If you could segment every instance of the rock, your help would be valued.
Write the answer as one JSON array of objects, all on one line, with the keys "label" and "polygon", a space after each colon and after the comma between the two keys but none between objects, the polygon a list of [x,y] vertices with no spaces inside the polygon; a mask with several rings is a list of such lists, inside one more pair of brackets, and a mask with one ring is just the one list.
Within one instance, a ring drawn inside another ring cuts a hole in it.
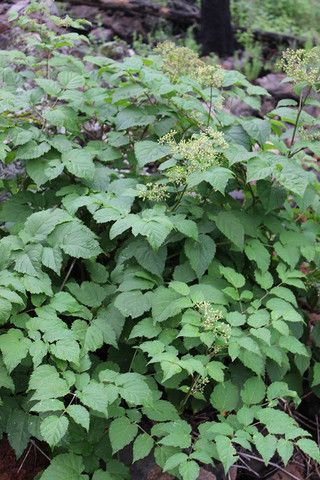
[{"label": "rock", "polygon": [[[17,2],[16,2],[10,7],[8,11],[8,15],[9,15],[13,12],[17,12],[21,14],[31,2],[29,1],[31,0],[21,0]],[[59,13],[57,8],[53,0],[42,0],[42,6],[47,7],[50,12],[50,13],[54,15],[58,15]]]},{"label": "rock", "polygon": [[200,474],[198,478],[198,480],[217,480],[217,477],[212,473],[208,471],[203,468],[200,469]]},{"label": "rock", "polygon": [[260,112],[262,116],[264,116],[268,113],[272,111],[276,106],[277,101],[271,96],[269,97],[266,96],[262,97],[262,102]]},{"label": "rock", "polygon": [[13,162],[8,165],[6,165],[1,162],[0,163],[0,179],[11,179],[23,173],[24,172],[24,168],[21,162],[17,161]]},{"label": "rock", "polygon": [[293,90],[292,85],[287,82],[282,82],[286,77],[286,75],[282,73],[271,73],[267,75],[256,80],[256,83],[260,86],[266,89],[272,96],[278,100],[282,99],[289,98],[297,99],[297,97]]},{"label": "rock", "polygon": [[20,13],[29,5],[30,1],[31,0],[20,0],[22,1],[15,2],[15,4],[10,7],[8,11],[8,15],[9,15],[13,12],[17,12]]},{"label": "rock", "polygon": [[233,56],[232,57],[228,57],[222,60],[220,64],[222,68],[224,68],[226,70],[234,70],[235,68],[235,60]]},{"label": "rock", "polygon": [[126,15],[122,12],[120,12],[115,15],[113,15],[112,20],[112,25],[111,27],[114,33],[121,38],[129,41],[136,34],[140,34],[144,37],[147,33],[147,32],[143,25],[143,19],[138,16],[130,16]]},{"label": "rock", "polygon": [[93,6],[83,5],[72,5],[69,9],[68,14],[73,18],[85,19],[91,22],[95,22],[96,20],[97,15],[99,15],[99,9]]},{"label": "rock", "polygon": [[156,466],[150,470],[146,479],[147,480],[174,480],[174,477],[166,473],[163,473],[160,467]]},{"label": "rock", "polygon": [[231,97],[229,97],[225,103],[225,109],[229,112],[236,116],[254,116],[258,112],[241,100],[237,98]]},{"label": "rock", "polygon": [[238,202],[243,202],[245,198],[244,194],[242,190],[236,190],[229,192],[229,195],[235,200],[240,201]]},{"label": "rock", "polygon": [[105,28],[101,27],[100,27],[93,29],[90,33],[90,37],[95,41],[99,43],[105,43],[111,41],[113,37],[113,31],[110,29]]},{"label": "rock", "polygon": [[229,476],[228,480],[237,480],[238,474],[238,470],[237,466],[232,466],[230,470],[228,476],[229,474]]},{"label": "rock", "polygon": [[129,56],[129,50],[128,46],[125,42],[119,41],[112,41],[110,42],[106,42],[101,48],[101,53],[107,57],[116,60],[120,60],[125,57]]}]

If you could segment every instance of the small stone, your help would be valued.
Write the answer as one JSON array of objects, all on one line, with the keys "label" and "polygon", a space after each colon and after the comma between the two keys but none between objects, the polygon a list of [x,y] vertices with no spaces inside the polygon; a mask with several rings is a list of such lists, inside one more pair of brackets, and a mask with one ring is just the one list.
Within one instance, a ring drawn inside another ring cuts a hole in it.
[{"label": "small stone", "polygon": [[156,466],[150,470],[147,477],[147,480],[174,480],[174,477],[166,473],[163,473],[160,467],[158,466]]},{"label": "small stone", "polygon": [[217,480],[217,476],[212,473],[208,471],[203,468],[200,469],[200,474],[198,478],[198,480]]},{"label": "small stone", "polygon": [[238,117],[245,116],[254,116],[256,112],[254,109],[240,99],[232,97],[228,97],[225,103],[225,107],[226,111],[227,111]]},{"label": "small stone", "polygon": [[103,28],[104,27],[100,27],[93,29],[90,33],[90,37],[92,37],[94,41],[96,41],[100,43],[105,43],[111,41],[113,37],[113,33],[111,29]]}]

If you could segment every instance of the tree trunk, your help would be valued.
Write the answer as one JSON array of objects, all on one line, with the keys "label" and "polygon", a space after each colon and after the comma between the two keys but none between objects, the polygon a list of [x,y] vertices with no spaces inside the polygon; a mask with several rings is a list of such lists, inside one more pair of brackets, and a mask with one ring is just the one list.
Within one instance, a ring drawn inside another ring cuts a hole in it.
[{"label": "tree trunk", "polygon": [[202,46],[202,54],[207,55],[213,52],[221,57],[225,57],[233,54],[234,50],[234,44],[233,31],[231,23],[230,4],[230,0],[201,0],[201,28],[200,35]]}]

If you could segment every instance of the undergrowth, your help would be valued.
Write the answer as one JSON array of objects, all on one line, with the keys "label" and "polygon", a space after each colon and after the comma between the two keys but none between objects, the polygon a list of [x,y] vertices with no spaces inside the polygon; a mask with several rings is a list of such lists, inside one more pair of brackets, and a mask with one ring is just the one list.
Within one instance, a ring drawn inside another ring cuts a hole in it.
[{"label": "undergrowth", "polygon": [[317,0],[282,0],[275,2],[272,0],[256,0],[247,2],[242,0],[231,0],[231,5],[233,20],[236,25],[270,31],[298,35],[308,38],[314,36],[319,37],[319,18],[318,4]]},{"label": "undergrowth", "polygon": [[[159,466],[181,480],[197,480],[200,466],[222,463],[226,473],[235,462],[253,457],[286,466],[297,449],[316,462],[320,460],[318,445],[301,423],[296,411],[304,395],[320,394],[319,325],[311,329],[300,302],[317,301],[316,279],[319,265],[319,189],[311,152],[320,153],[315,120],[301,108],[314,100],[310,93],[319,86],[319,78],[310,67],[310,56],[298,56],[303,77],[292,68],[292,57],[286,56],[283,63],[301,96],[299,106],[292,100],[282,101],[267,118],[237,118],[223,109],[225,99],[234,95],[258,110],[265,89],[251,85],[241,73],[206,65],[190,50],[164,43],[147,57],[134,56],[119,62],[90,53],[83,58],[72,55],[72,47],[87,39],[75,33],[59,33],[63,27],[81,29],[81,22],[49,16],[41,17],[35,4],[15,22],[27,31],[28,47],[0,53],[1,160],[7,164],[16,160],[25,164],[25,174],[2,183],[8,198],[1,206],[0,341],[1,432],[6,433],[19,458],[30,440],[47,442],[52,462],[41,476],[41,480],[130,479],[129,469],[121,463],[121,449],[133,443],[133,463],[153,452]],[[312,64],[319,61],[319,52],[315,49]]]}]

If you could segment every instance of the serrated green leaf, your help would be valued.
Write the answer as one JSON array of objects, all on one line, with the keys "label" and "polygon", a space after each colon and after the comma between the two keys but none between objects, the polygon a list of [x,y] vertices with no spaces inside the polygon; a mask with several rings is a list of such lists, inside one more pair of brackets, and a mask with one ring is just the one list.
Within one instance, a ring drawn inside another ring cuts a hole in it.
[{"label": "serrated green leaf", "polygon": [[86,282],[82,282],[80,286],[75,283],[68,283],[67,286],[68,289],[77,300],[81,303],[89,307],[100,307],[102,303],[106,296],[105,288],[92,282],[84,281]]},{"label": "serrated green leaf", "polygon": [[135,155],[137,159],[138,167],[141,168],[145,165],[149,163],[155,162],[161,159],[170,154],[171,148],[165,145],[162,145],[153,141],[146,140],[142,141],[136,142],[134,147]]},{"label": "serrated green leaf", "polygon": [[142,126],[146,126],[152,124],[155,120],[155,115],[150,115],[142,109],[135,107],[128,107],[123,110],[119,112],[116,118],[116,126],[119,131],[125,130],[133,127]]},{"label": "serrated green leaf", "polygon": [[236,462],[237,458],[236,455],[236,451],[232,444],[230,439],[227,437],[222,435],[218,435],[215,439],[216,448],[220,460],[223,465],[225,473],[227,473],[232,465]]},{"label": "serrated green leaf", "polygon": [[91,180],[93,179],[95,170],[93,159],[94,155],[92,152],[82,149],[73,149],[63,153],[61,158],[62,162],[70,173],[75,176],[81,178]]},{"label": "serrated green leaf", "polygon": [[82,473],[84,469],[83,461],[82,456],[71,453],[67,453],[65,454],[60,454],[54,457],[51,462],[49,466],[42,474],[42,480],[84,480]]},{"label": "serrated green leaf", "polygon": [[150,419],[159,422],[163,421],[178,420],[179,416],[177,411],[174,405],[168,401],[164,400],[158,400],[148,405],[143,406],[143,413]]},{"label": "serrated green leaf", "polygon": [[95,257],[101,252],[101,250],[93,232],[84,225],[77,222],[72,222],[57,226],[53,233],[50,236],[49,242],[52,247],[58,246],[67,254],[73,257],[87,259]]},{"label": "serrated green leaf", "polygon": [[138,428],[136,424],[131,423],[127,417],[120,417],[112,421],[109,428],[109,436],[111,444],[112,449],[114,454],[120,450],[133,441],[136,436],[138,432]]},{"label": "serrated green leaf", "polygon": [[42,422],[40,426],[40,430],[41,434],[46,442],[52,447],[56,446],[64,436],[66,433],[68,428],[69,422],[66,416],[60,416],[52,415],[45,418]]},{"label": "serrated green leaf", "polygon": [[190,299],[170,289],[166,289],[165,287],[159,287],[154,293],[151,301],[152,307],[152,313],[153,317],[156,322],[162,322],[178,314],[184,309],[192,306]]},{"label": "serrated green leaf", "polygon": [[89,429],[90,417],[89,413],[87,409],[80,405],[69,405],[66,410],[66,411],[75,422],[80,425],[86,430],[88,431]]},{"label": "serrated green leaf", "polygon": [[165,463],[163,470],[166,472],[166,471],[170,471],[174,469],[182,463],[186,462],[188,458],[188,456],[184,453],[177,453],[169,457]]},{"label": "serrated green leaf", "polygon": [[310,439],[306,439],[304,438],[297,441],[297,445],[303,452],[314,460],[318,463],[320,463],[320,451],[319,447],[316,443],[316,442]]},{"label": "serrated green leaf", "polygon": [[258,432],[253,436],[253,440],[256,447],[258,451],[264,460],[266,467],[275,453],[277,446],[277,440],[275,436],[270,434],[265,436]]},{"label": "serrated green leaf", "polygon": [[11,328],[7,333],[0,335],[0,349],[2,353],[3,357],[3,361],[7,368],[10,373],[27,355],[29,350],[30,340],[23,335],[22,331],[17,329]]},{"label": "serrated green leaf", "polygon": [[238,273],[233,269],[229,267],[226,267],[220,266],[220,273],[225,277],[228,282],[232,284],[235,288],[242,288],[245,284],[245,278],[242,274]]},{"label": "serrated green leaf", "polygon": [[286,440],[282,438],[280,438],[277,443],[277,450],[285,466],[286,466],[293,455],[294,450],[294,446],[293,443],[288,440]]},{"label": "serrated green leaf", "polygon": [[247,256],[250,260],[255,261],[257,265],[261,272],[265,272],[269,268],[270,262],[270,255],[268,251],[260,241],[256,239],[253,239],[248,242],[245,248],[245,252]]},{"label": "serrated green leaf", "polygon": [[266,391],[265,385],[263,381],[260,377],[251,377],[245,382],[243,387],[241,391],[241,397],[244,403],[248,405],[259,404],[264,399]]},{"label": "serrated green leaf", "polygon": [[199,235],[197,243],[191,239],[186,239],[184,246],[184,250],[192,268],[200,279],[208,268],[215,255],[216,251],[216,246],[214,241],[207,235],[203,235]]},{"label": "serrated green leaf", "polygon": [[198,464],[193,460],[188,461],[180,464],[179,468],[179,472],[181,475],[183,480],[197,480],[199,476],[200,468]]},{"label": "serrated green leaf", "polygon": [[209,376],[214,380],[218,382],[223,382],[224,380],[224,371],[223,371],[225,367],[222,362],[214,361],[212,361],[206,365],[206,369],[208,373]]},{"label": "serrated green leaf", "polygon": [[133,463],[139,460],[144,458],[149,454],[153,447],[154,443],[154,441],[151,436],[145,433],[143,433],[136,438],[133,444]]},{"label": "serrated green leaf", "polygon": [[114,304],[125,317],[131,316],[132,318],[136,318],[140,316],[145,312],[149,310],[151,306],[148,295],[144,295],[139,291],[130,291],[128,292],[123,292],[118,295],[115,300]]},{"label": "serrated green leaf", "polygon": [[32,397],[33,400],[43,400],[56,398],[63,397],[69,393],[69,387],[66,381],[60,377],[58,372],[53,366],[49,365],[41,365],[35,369],[31,375],[29,383],[29,390],[36,390]]},{"label": "serrated green leaf", "polygon": [[226,211],[219,213],[216,219],[216,225],[219,230],[234,244],[241,250],[243,250],[244,244],[244,229],[242,224],[239,220],[235,213]]},{"label": "serrated green leaf", "polygon": [[106,386],[97,382],[93,380],[85,386],[80,394],[80,398],[83,404],[92,409],[102,413],[106,414],[109,403],[110,404],[117,398],[118,394],[117,388],[112,386]]},{"label": "serrated green leaf", "polygon": [[211,404],[220,412],[228,412],[233,410],[237,407],[239,400],[239,392],[238,387],[230,381],[226,381],[228,382],[219,383],[214,389],[211,395],[210,400]]},{"label": "serrated green leaf", "polygon": [[80,75],[72,71],[63,71],[58,74],[58,80],[63,88],[68,89],[74,89],[82,87],[84,84],[84,78]]}]

